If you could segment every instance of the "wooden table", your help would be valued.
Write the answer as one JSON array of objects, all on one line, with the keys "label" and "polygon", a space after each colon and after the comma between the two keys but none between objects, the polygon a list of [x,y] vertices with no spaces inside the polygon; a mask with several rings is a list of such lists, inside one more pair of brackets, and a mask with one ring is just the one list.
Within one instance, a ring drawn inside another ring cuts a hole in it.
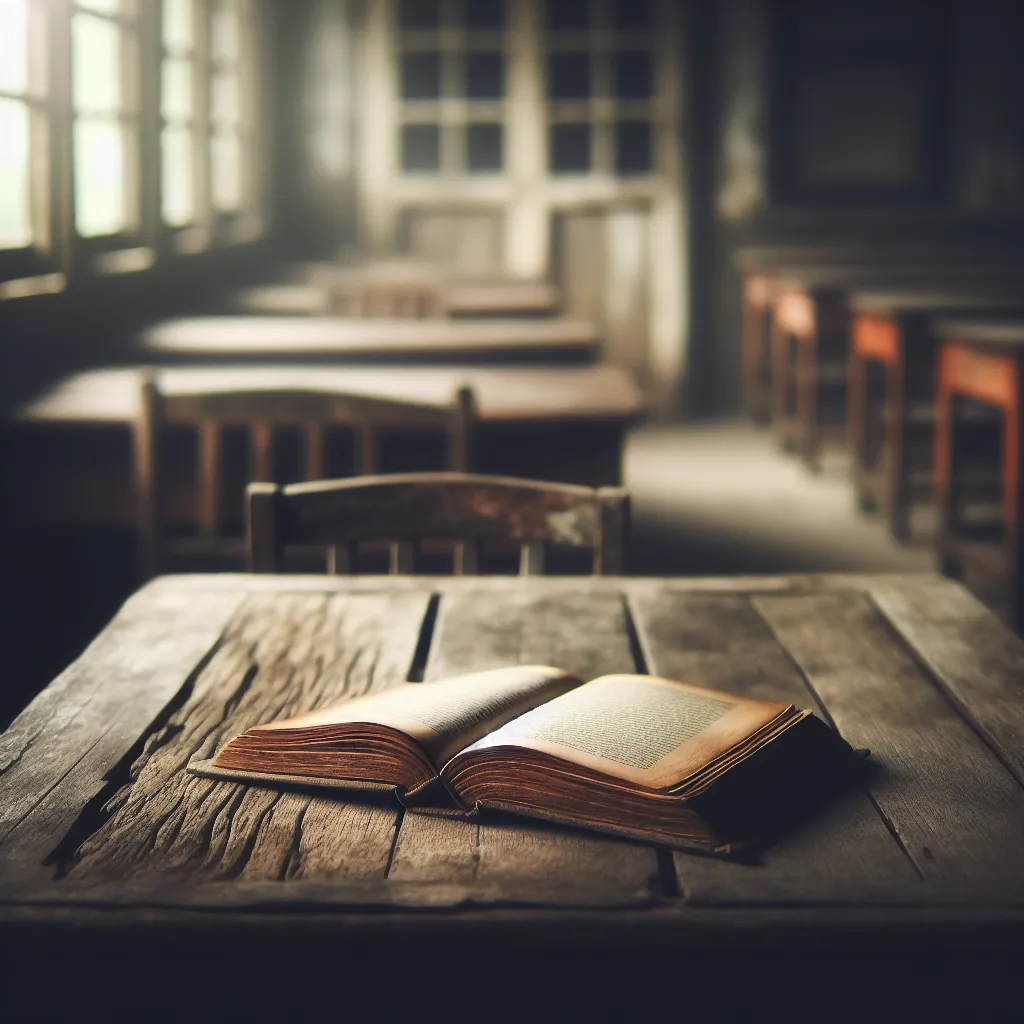
[{"label": "wooden table", "polygon": [[[546,317],[556,313],[561,302],[558,288],[547,283],[532,281],[503,281],[499,282],[464,282],[451,284],[443,289],[443,303],[446,314],[453,318],[494,317]],[[333,300],[328,283],[312,281],[261,285],[241,290],[232,296],[232,305],[240,312],[250,314],[292,315],[327,315],[332,312]]]},{"label": "wooden table", "polygon": [[848,298],[852,321],[847,404],[848,436],[855,493],[861,509],[880,508],[895,539],[909,540],[911,511],[914,505],[933,501],[934,411],[937,347],[930,323],[935,317],[961,314],[993,319],[1024,307],[1020,286],[1004,289],[989,287],[966,288],[961,285],[934,289],[852,291]]},{"label": "wooden table", "polygon": [[[1024,319],[998,322],[949,319],[935,324],[935,334],[940,340],[936,404],[935,485],[939,514],[939,556],[943,570],[952,575],[979,571],[1008,598],[1010,623],[1019,631],[1024,631],[1024,539],[1022,535],[1024,490]],[[992,470],[1000,481],[1000,514],[994,519],[971,516],[970,477],[976,475],[980,466]]]},{"label": "wooden table", "polygon": [[[920,1007],[946,984],[1022,948],[1024,918],[1024,646],[957,584],[933,575],[707,579],[220,576],[163,577],[136,593],[86,652],[31,704],[0,741],[0,931],[7,947],[8,985],[30,985],[60,964],[60,981],[33,992],[42,1005],[66,995],[76,973],[117,966],[104,997],[163,979],[159,998],[182,999],[207,976],[229,981],[226,1006],[269,1005],[290,987],[317,983],[350,1001],[376,981],[392,987],[387,999],[422,999],[409,980],[433,977],[446,999],[489,994],[506,1006],[525,997],[515,979],[528,977],[531,998],[546,966],[577,1003],[589,1005],[615,979],[630,991],[634,972],[672,970],[672,991],[714,1003],[731,978],[730,1006],[756,1005],[777,967],[796,985],[793,1000],[813,991],[820,969],[858,983],[840,997],[855,1006],[864,988],[893,1007],[884,972],[909,985],[922,950],[934,968],[947,956],[957,969],[912,994]],[[498,817],[479,824],[400,811],[390,800],[352,801],[217,782],[186,775],[184,765],[257,722],[421,677],[427,685],[448,675],[508,664],[541,662],[583,674],[644,670],[817,709],[856,746],[871,748],[878,769],[866,785],[768,848],[757,863],[723,862],[583,832]],[[590,976],[575,976],[558,947],[583,949]],[[873,957],[879,978],[859,972],[862,957]],[[632,990],[632,1006],[654,996]]]},{"label": "wooden table", "polygon": [[[825,403],[836,396],[830,392],[843,387],[847,328],[843,296],[853,290],[892,288],[908,289],[1017,286],[1024,275],[1024,262],[1019,251],[988,246],[966,246],[844,245],[801,244],[741,246],[734,259],[742,280],[743,324],[741,338],[742,391],[745,411],[757,421],[774,421],[786,447],[800,447],[803,435],[816,433],[806,418],[820,402],[814,390],[820,374]],[[811,316],[798,312],[795,331],[790,326],[786,310],[779,319],[778,306],[781,301],[792,309],[800,302],[809,308]],[[813,328],[815,319],[827,326],[820,336]],[[801,403],[805,419],[801,421],[798,412]]]},{"label": "wooden table", "polygon": [[[622,449],[627,429],[645,415],[647,399],[629,373],[611,366],[488,367],[446,366],[427,367],[214,365],[201,367],[167,366],[158,372],[167,393],[232,389],[247,390],[292,388],[361,394],[446,406],[462,384],[473,388],[478,412],[473,444],[474,470],[600,486],[620,484]],[[12,481],[17,481],[27,465],[33,465],[33,488],[10,486],[21,514],[38,521],[127,526],[136,522],[131,457],[131,431],[138,417],[140,374],[136,368],[109,368],[80,373],[62,381],[17,411],[14,421],[3,425]],[[176,522],[189,523],[196,504],[183,489],[173,511]],[[187,484],[191,478],[185,450],[181,479]],[[381,471],[394,469],[385,447]],[[406,469],[442,467],[402,465]]]},{"label": "wooden table", "polygon": [[469,360],[542,363],[593,362],[601,339],[593,325],[586,321],[564,318],[459,319],[365,319],[338,317],[280,316],[219,316],[176,319],[151,326],[140,334],[137,348],[141,355],[161,361],[188,360],[266,361],[270,359],[351,362],[357,361],[462,362]]}]

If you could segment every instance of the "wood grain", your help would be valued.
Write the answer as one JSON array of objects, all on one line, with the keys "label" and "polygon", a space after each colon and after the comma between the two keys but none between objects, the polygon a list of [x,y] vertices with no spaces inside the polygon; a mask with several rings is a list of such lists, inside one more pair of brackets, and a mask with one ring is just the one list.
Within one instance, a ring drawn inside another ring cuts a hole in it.
[{"label": "wood grain", "polygon": [[754,604],[824,702],[841,733],[855,746],[870,748],[881,769],[870,783],[870,792],[893,832],[941,901],[942,889],[1008,904],[1024,899],[1024,791],[991,751],[979,742],[968,724],[922,671],[875,607],[864,596],[754,597]]},{"label": "wood grain", "polygon": [[[801,576],[715,579],[259,577],[225,574],[159,579],[138,593],[83,657],[46,690],[0,741],[0,927],[17,920],[43,930],[102,919],[103,930],[142,926],[165,937],[182,920],[261,922],[267,935],[304,934],[330,917],[329,935],[530,937],[548,927],[614,944],[627,935],[656,943],[767,942],[795,934],[874,943],[896,934],[947,942],[1003,925],[1019,938],[1024,817],[1021,788],[996,757],[994,736],[1008,752],[1019,705],[1013,685],[1020,645],[983,610],[936,577]],[[871,806],[859,792],[769,849],[758,867],[670,856],[638,844],[495,818],[483,825],[406,813],[396,837],[397,809],[382,803],[333,800],[218,783],[183,785],[182,766],[248,724],[406,678],[431,592],[441,598],[425,678],[520,662],[551,662],[586,676],[634,668],[634,650],[655,671],[811,706],[816,694],[847,739],[873,748],[882,773],[870,782]],[[622,595],[632,603],[637,637],[632,642]]]},{"label": "wood grain", "polygon": [[[407,813],[403,821],[389,878],[396,881],[455,882],[470,887],[481,901],[494,900],[617,903],[649,898],[659,890],[658,861],[653,848],[557,827],[541,828],[507,820],[479,824]],[[471,592],[442,598],[425,679],[429,682],[462,673],[513,664],[551,664],[587,679],[608,672],[634,671],[621,598],[615,594],[594,595],[585,587],[550,598],[531,588],[519,591],[512,582],[503,596]]]},{"label": "wood grain", "polygon": [[952,581],[927,577],[903,577],[897,581],[881,582],[870,589],[872,600],[931,673],[935,681],[1024,786],[1024,736],[1019,711],[1024,685],[1024,642],[1001,625],[989,611],[966,590]]},{"label": "wood grain", "polygon": [[194,593],[167,586],[145,588],[131,598],[89,648],[27,707],[0,739],[0,874],[17,859],[36,865],[68,829],[84,804],[102,788],[104,779],[127,754],[136,740],[190,684],[190,675],[214,645],[243,596],[238,591],[222,590]]},{"label": "wood grain", "polygon": [[132,769],[131,780],[108,801],[106,822],[74,853],[67,879],[71,884],[151,876],[180,883],[183,878],[267,881],[291,878],[344,880],[384,878],[398,812],[392,801],[350,803],[198,778],[183,771],[191,759],[211,757],[228,739],[257,724],[387,687],[407,678],[427,604],[426,593],[351,595],[307,594],[249,599],[231,623],[217,652],[200,675],[188,701],[151,740]]},{"label": "wood grain", "polygon": [[[674,851],[673,856],[683,894],[690,904],[719,905],[784,903],[798,905],[821,903],[856,905],[872,901],[906,901],[920,887],[918,874],[889,833],[867,795],[861,791],[849,795],[766,848],[757,864],[716,861]],[[746,596],[707,596],[651,592],[631,598],[639,640],[650,672],[696,683],[758,699],[786,702],[823,712],[785,652],[755,612]]]}]

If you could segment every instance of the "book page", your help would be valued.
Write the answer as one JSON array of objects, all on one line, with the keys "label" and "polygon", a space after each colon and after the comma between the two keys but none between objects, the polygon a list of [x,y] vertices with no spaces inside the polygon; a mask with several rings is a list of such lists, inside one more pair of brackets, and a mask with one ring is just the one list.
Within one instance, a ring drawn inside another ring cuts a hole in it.
[{"label": "book page", "polygon": [[472,674],[430,684],[403,684],[382,693],[369,695],[290,719],[272,722],[251,731],[309,728],[359,722],[388,726],[399,730],[421,742],[438,766],[482,736],[549,700],[579,685],[580,680],[559,669],[548,666],[518,666]]},{"label": "book page", "polygon": [[598,678],[531,711],[474,744],[473,750],[510,744],[540,750],[620,778],[656,788],[675,784],[781,713],[787,705],[749,700],[657,677],[618,675]]}]

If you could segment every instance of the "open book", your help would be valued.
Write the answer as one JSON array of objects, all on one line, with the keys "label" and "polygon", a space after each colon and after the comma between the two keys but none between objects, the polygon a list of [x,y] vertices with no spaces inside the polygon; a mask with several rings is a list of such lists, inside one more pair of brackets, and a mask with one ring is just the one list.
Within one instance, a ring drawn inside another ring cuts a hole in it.
[{"label": "open book", "polygon": [[585,683],[561,670],[544,666],[522,666],[483,672],[433,684],[410,684],[251,729],[228,743],[212,761],[192,762],[190,772],[266,785],[298,784],[342,788],[392,789],[406,805],[429,803],[447,794],[467,813],[493,808],[704,852],[724,853],[774,831],[848,778],[855,760],[851,748],[826,723],[791,705],[752,700],[658,677],[610,674]]}]

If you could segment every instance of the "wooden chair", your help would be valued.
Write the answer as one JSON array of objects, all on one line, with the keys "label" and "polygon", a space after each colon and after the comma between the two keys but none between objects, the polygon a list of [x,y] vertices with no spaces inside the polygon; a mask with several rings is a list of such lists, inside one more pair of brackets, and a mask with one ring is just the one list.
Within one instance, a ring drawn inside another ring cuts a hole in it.
[{"label": "wooden chair", "polygon": [[456,473],[426,473],[365,477],[283,487],[262,483],[250,484],[247,497],[247,532],[251,570],[266,573],[279,572],[288,545],[321,546],[327,549],[329,572],[355,572],[358,543],[383,539],[391,542],[391,573],[415,572],[418,543],[427,540],[455,541],[454,573],[477,574],[484,542],[520,544],[520,575],[536,575],[544,572],[546,546],[550,544],[593,550],[593,573],[614,574],[623,572],[628,524],[628,493],[620,488],[590,488],[514,478]]},{"label": "wooden chair", "polygon": [[[385,430],[410,429],[434,432],[447,438],[447,466],[457,470],[469,469],[471,435],[475,418],[474,392],[468,387],[460,388],[449,405],[443,406],[336,391],[304,389],[230,389],[164,393],[155,374],[145,373],[141,382],[140,409],[133,434],[141,569],[147,577],[156,572],[164,556],[233,557],[241,562],[245,552],[244,537],[224,534],[224,429],[241,426],[248,434],[250,451],[248,480],[271,481],[275,432],[287,427],[299,428],[303,435],[304,479],[313,480],[325,478],[328,432],[337,429],[353,430],[355,440],[354,465],[357,473],[379,472],[379,437]],[[198,436],[195,485],[197,535],[180,538],[165,536],[162,530],[171,488],[165,486],[159,453],[165,429],[179,425],[195,430]]]}]

